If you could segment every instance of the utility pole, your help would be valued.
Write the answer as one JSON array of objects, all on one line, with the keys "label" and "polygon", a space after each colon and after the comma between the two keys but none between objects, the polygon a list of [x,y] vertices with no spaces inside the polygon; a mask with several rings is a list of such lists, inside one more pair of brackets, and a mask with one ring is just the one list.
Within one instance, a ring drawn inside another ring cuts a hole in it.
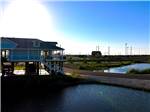
[{"label": "utility pole", "polygon": [[99,46],[96,46],[96,51],[99,51]]},{"label": "utility pole", "polygon": [[125,55],[127,55],[127,43],[125,43]]},{"label": "utility pole", "polygon": [[98,52],[99,50],[99,45],[98,47]]},{"label": "utility pole", "polygon": [[130,55],[132,55],[132,45],[130,48]]},{"label": "utility pole", "polygon": [[108,55],[110,55],[110,46],[108,46]]},{"label": "utility pole", "polygon": [[129,55],[129,51],[128,53],[129,50],[129,47],[127,45],[127,55]]}]

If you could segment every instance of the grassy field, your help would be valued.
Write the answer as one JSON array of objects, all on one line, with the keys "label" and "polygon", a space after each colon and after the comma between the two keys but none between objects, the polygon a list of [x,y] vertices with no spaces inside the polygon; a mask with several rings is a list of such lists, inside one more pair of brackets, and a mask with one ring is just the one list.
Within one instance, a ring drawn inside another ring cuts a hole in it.
[{"label": "grassy field", "polygon": [[92,61],[94,62],[90,61],[91,62],[85,61],[80,62],[82,61],[78,62],[66,62],[63,64],[67,67],[74,68],[81,70],[101,70],[113,67],[119,67],[120,66],[132,64],[134,62],[129,61],[125,61],[111,62],[98,62]]},{"label": "grassy field", "polygon": [[[134,62],[128,61],[124,61],[112,62],[108,62],[104,61],[106,62],[102,62],[96,61],[98,62],[94,61],[90,61],[84,60],[85,61],[76,62],[72,62],[68,61],[64,63],[65,66],[71,68],[75,68],[81,70],[101,70],[113,67],[119,67],[120,66],[132,64]],[[25,66],[16,65],[14,69],[17,70],[25,70]]]},{"label": "grassy field", "polygon": [[103,56],[97,57],[82,55],[70,55],[66,56],[66,59],[64,65],[65,67],[78,69],[81,70],[101,70],[110,68],[114,67],[118,67],[126,65],[128,65],[136,63],[150,63],[150,56],[148,55],[141,55],[121,56],[122,55],[114,56]]}]

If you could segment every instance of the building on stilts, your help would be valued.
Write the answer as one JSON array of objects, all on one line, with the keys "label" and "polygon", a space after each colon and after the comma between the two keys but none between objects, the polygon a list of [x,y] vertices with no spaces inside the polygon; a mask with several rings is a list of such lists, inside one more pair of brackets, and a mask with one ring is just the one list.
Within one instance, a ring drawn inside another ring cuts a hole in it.
[{"label": "building on stilts", "polygon": [[6,75],[15,75],[14,73],[14,69],[17,64],[20,63],[24,63],[25,75],[39,75],[41,66],[49,73],[47,74],[59,74],[59,73],[63,74],[63,61],[64,63],[63,57],[63,53],[64,49],[62,48],[57,46],[57,42],[53,42],[43,41],[38,39],[22,38],[15,38],[5,37],[1,37],[1,72],[3,76]]}]

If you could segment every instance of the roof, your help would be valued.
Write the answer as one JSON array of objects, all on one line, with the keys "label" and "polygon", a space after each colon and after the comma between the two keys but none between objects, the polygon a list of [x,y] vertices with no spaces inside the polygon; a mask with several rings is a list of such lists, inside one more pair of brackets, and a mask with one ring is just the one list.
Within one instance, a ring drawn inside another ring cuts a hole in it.
[{"label": "roof", "polygon": [[47,48],[51,49],[60,50],[64,50],[64,49],[55,45],[51,44],[51,42],[43,42],[45,43],[41,43],[41,47],[39,48],[44,49],[49,49]]},{"label": "roof", "polygon": [[[16,38],[12,37],[14,38],[6,37],[2,37],[1,40],[2,44],[3,42],[3,41],[7,40],[11,40],[10,41],[15,43],[16,44],[16,48],[28,48],[26,49],[30,48],[31,50],[31,48],[36,49],[48,49],[61,50],[65,50],[63,48],[56,46],[57,42],[46,42],[38,39],[28,38]],[[40,46],[34,46],[33,42],[34,43],[35,42],[39,42],[40,44]]]},{"label": "roof", "polygon": [[20,48],[33,48],[33,41],[40,41],[42,40],[34,39],[20,38],[10,38],[6,37],[8,38],[4,37],[6,38],[2,37],[2,43],[4,39],[6,39],[11,40],[11,41],[16,43],[18,45],[15,47]]}]

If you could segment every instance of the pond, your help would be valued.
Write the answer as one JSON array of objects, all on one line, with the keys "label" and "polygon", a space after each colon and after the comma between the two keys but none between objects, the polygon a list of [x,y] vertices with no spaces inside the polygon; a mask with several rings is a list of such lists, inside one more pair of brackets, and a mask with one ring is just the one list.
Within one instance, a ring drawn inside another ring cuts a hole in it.
[{"label": "pond", "polygon": [[124,66],[111,68],[106,70],[104,70],[104,72],[115,73],[123,73],[124,74],[131,69],[138,69],[139,70],[150,69],[150,64],[146,63],[141,63],[137,64],[133,64]]},{"label": "pond", "polygon": [[111,86],[105,85],[88,84],[84,85],[81,85],[69,87],[62,89],[63,90],[52,91],[48,93],[43,93],[46,95],[42,95],[40,96],[36,95],[33,97],[27,98],[12,107],[6,107],[7,112],[150,112],[150,93],[142,91],[129,89],[125,88]]}]

